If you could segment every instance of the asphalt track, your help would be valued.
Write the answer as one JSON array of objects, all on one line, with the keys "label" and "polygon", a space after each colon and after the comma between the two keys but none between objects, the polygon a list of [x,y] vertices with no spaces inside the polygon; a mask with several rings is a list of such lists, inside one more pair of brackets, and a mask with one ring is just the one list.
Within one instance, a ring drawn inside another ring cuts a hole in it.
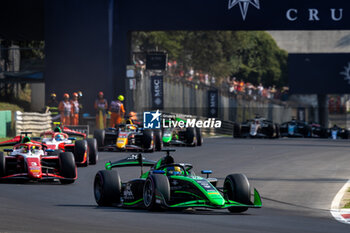
[{"label": "asphalt track", "polygon": [[[242,214],[231,214],[225,210],[204,210],[177,212],[170,211],[155,213],[142,210],[110,208],[101,208],[96,206],[93,195],[92,187],[94,175],[98,170],[103,169],[105,161],[122,159],[130,153],[101,153],[99,165],[86,168],[79,168],[78,172],[79,178],[75,184],[64,186],[54,183],[0,184],[0,233],[29,232],[160,232],[172,233],[187,232],[280,232],[311,232],[324,233],[350,232],[350,225],[340,224],[332,218],[329,209],[333,198],[350,177],[350,141],[339,141],[304,139],[250,140],[225,138],[207,139],[201,148],[178,148],[175,157],[177,161],[194,163],[196,174],[202,169],[212,169],[215,177],[222,181],[227,174],[234,173],[245,173],[263,197],[263,209],[252,209]],[[139,175],[139,170],[133,169],[129,170],[124,168],[120,171],[123,180]],[[161,157],[163,153],[145,154],[148,158],[156,160]]]}]

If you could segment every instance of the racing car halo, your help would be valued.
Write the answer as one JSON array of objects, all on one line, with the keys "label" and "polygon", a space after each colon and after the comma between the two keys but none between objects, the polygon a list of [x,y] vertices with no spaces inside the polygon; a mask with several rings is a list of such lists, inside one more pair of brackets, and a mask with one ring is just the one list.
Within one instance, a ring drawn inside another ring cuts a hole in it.
[{"label": "racing car halo", "polygon": [[[94,194],[96,202],[100,206],[109,206],[145,208],[149,210],[172,209],[200,208],[223,209],[227,209],[231,212],[243,212],[250,208],[259,208],[263,205],[258,191],[254,188],[254,199],[252,203],[251,198],[251,187],[246,176],[242,174],[231,174],[226,177],[223,187],[217,187],[217,179],[208,177],[212,173],[209,169],[201,173],[207,175],[207,178],[196,176],[192,170],[193,165],[186,163],[175,163],[174,159],[169,153],[176,150],[163,150],[167,154],[157,162],[145,158],[140,154],[135,154],[120,161],[105,163],[106,170],[101,170],[96,174],[94,182]],[[121,181],[120,177],[116,169],[122,167],[141,167],[141,177],[125,182]],[[143,173],[143,167],[150,167],[149,171]]]}]

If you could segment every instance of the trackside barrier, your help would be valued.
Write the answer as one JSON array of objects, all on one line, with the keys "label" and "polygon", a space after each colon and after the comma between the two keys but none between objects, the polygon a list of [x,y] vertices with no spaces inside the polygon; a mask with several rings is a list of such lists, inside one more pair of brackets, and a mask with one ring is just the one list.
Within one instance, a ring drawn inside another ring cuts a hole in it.
[{"label": "trackside barrier", "polygon": [[215,134],[226,135],[233,135],[233,132],[234,122],[228,121],[222,121],[222,127],[217,129],[215,129]]},{"label": "trackside barrier", "polygon": [[18,135],[22,132],[31,132],[34,134],[31,136],[38,136],[43,132],[48,131],[52,129],[52,119],[50,113],[43,113],[45,114],[37,113],[24,113],[17,111],[15,114],[15,129],[16,135]]},{"label": "trackside barrier", "polygon": [[0,111],[0,138],[3,138],[9,136],[11,129],[12,116],[12,112],[10,111]]}]

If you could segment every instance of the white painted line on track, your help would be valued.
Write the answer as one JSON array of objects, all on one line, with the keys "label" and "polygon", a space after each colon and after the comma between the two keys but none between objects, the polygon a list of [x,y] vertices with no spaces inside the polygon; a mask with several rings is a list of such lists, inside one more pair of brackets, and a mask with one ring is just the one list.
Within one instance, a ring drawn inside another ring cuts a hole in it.
[{"label": "white painted line on track", "polygon": [[340,204],[343,197],[345,193],[350,187],[350,179],[340,190],[335,197],[332,202],[330,211],[333,217],[338,221],[342,223],[349,224],[350,224],[350,209],[341,209]]}]

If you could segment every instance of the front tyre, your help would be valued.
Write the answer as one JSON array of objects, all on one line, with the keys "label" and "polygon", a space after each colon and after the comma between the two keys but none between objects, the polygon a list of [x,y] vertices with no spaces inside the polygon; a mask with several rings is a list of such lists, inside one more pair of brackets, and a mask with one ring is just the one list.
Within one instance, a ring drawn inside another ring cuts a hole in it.
[{"label": "front tyre", "polygon": [[196,134],[197,146],[202,146],[203,142],[203,139],[201,129],[196,127],[195,130],[196,130]]},{"label": "front tyre", "polygon": [[163,147],[162,132],[161,130],[155,130],[154,132],[155,140],[154,144],[155,146],[155,150],[157,151],[161,151]]},{"label": "front tyre", "polygon": [[0,177],[2,177],[6,176],[6,160],[3,152],[0,152]]},{"label": "front tyre", "polygon": [[95,130],[94,133],[94,137],[97,141],[97,145],[99,149],[100,148],[104,146],[105,144],[105,130]]},{"label": "front tyre", "polygon": [[[226,200],[229,200],[237,202],[241,204],[250,205],[251,205],[251,190],[249,182],[247,178],[244,174],[232,174],[227,176],[224,182],[224,196]],[[248,210],[248,207],[231,207],[227,209],[233,213],[240,213]]]},{"label": "front tyre", "polygon": [[170,186],[168,178],[166,176],[159,174],[154,174],[147,178],[147,179],[144,185],[143,192],[144,206],[150,211],[155,211],[163,209],[161,203],[158,203],[157,200],[156,196],[161,196],[163,199],[163,201],[168,202],[170,199]]},{"label": "front tyre", "polygon": [[190,146],[196,146],[197,144],[196,132],[195,128],[189,127],[190,128],[186,128],[186,144]]},{"label": "front tyre", "polygon": [[77,176],[77,172],[76,168],[75,161],[73,153],[69,152],[63,152],[59,154],[59,170],[60,176],[61,176],[68,179],[64,179],[60,180],[61,184],[69,184],[74,183]]},{"label": "front tyre", "polygon": [[87,141],[88,146],[89,150],[89,164],[94,165],[97,163],[98,159],[98,153],[97,140],[94,138],[88,138]]},{"label": "front tyre", "polygon": [[121,180],[119,175],[117,171],[109,170],[100,170],[96,175],[94,181],[94,195],[96,203],[100,206],[111,206],[114,204],[120,204],[121,190]]},{"label": "front tyre", "polygon": [[142,140],[142,146],[144,150],[144,151],[153,152],[154,152],[156,148],[155,147],[154,141],[155,139],[154,132],[151,130],[144,130]]}]

